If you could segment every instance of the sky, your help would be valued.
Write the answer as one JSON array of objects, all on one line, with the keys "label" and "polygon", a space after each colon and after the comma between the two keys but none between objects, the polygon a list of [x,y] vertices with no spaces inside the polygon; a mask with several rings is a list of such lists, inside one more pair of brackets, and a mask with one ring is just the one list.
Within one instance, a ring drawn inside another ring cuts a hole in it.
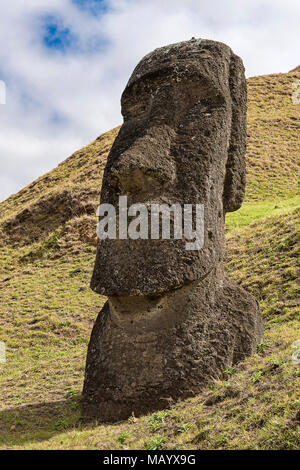
[{"label": "sky", "polygon": [[120,96],[134,67],[142,57],[155,48],[196,37],[216,40],[224,42],[243,58],[247,76],[286,72],[300,64],[299,45],[300,0],[9,0],[0,0],[0,103],[4,102],[6,91],[6,104],[0,104],[0,202],[55,166],[76,150],[89,143],[102,133],[120,124],[122,120],[120,109]]}]

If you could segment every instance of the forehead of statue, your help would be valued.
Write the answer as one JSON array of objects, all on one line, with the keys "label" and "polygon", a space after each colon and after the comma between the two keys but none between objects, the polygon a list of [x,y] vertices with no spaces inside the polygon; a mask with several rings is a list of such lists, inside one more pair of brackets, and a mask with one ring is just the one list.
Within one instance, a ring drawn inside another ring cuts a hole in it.
[{"label": "forehead of statue", "polygon": [[[220,63],[218,60],[211,57],[194,59],[188,57],[184,60],[181,59],[177,61],[172,60],[167,60],[163,62],[157,59],[150,62],[145,59],[139,64],[131,76],[124,90],[124,95],[130,95],[131,91],[138,86],[143,85],[150,88],[155,88],[156,84],[165,84],[182,85],[188,81],[199,82],[199,85],[209,86],[216,91],[224,91],[228,88],[229,70],[229,62],[227,67]],[[143,65],[145,61],[145,66]]]},{"label": "forehead of statue", "polygon": [[222,74],[226,73],[226,69],[230,62],[231,54],[230,48],[222,44],[208,41],[205,41],[200,44],[187,42],[176,44],[170,47],[166,47],[156,50],[146,56],[139,62],[129,80],[128,85],[142,77],[151,74],[164,73],[182,74],[202,72],[208,75],[217,75],[221,72]]}]

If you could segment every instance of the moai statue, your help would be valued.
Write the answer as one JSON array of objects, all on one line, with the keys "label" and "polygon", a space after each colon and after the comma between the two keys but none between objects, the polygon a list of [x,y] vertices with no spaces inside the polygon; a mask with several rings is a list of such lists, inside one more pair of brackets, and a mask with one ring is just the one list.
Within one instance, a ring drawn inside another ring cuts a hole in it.
[{"label": "moai statue", "polygon": [[109,154],[103,180],[101,203],[108,203],[117,208],[119,196],[128,196],[128,205],[140,203],[148,207],[152,204],[202,204],[204,208],[204,243],[201,249],[187,250],[185,239],[130,239],[123,236],[99,241],[91,287],[95,292],[108,296],[108,300],[99,314],[93,329],[88,349],[82,405],[83,419],[113,422],[168,407],[177,400],[198,394],[210,380],[221,376],[224,370],[253,353],[264,335],[259,305],[254,297],[226,277],[223,267],[225,250],[224,217],[226,212],[236,210],[241,206],[244,195],[245,183],[246,111],[246,83],[242,61],[225,44],[208,40],[194,39],[188,41],[157,49],[142,59],[135,69],[124,91],[121,99],[124,122]]}]

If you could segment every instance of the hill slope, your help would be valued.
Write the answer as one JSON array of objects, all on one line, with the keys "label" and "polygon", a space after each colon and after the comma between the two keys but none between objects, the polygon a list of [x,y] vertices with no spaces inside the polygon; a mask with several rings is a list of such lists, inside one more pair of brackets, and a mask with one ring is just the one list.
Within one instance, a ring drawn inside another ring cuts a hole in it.
[{"label": "hill slope", "polygon": [[299,425],[300,403],[299,386],[300,368],[291,363],[291,343],[300,338],[300,320],[296,281],[297,239],[299,220],[299,200],[296,196],[296,178],[299,167],[299,106],[291,103],[292,82],[300,77],[299,72],[249,78],[248,137],[247,167],[248,177],[246,200],[241,210],[227,216],[227,269],[232,277],[257,297],[267,323],[264,342],[258,347],[257,355],[246,360],[235,369],[224,371],[224,379],[217,381],[197,397],[177,404],[174,409],[112,426],[82,427],[79,421],[79,401],[83,378],[86,349],[93,322],[105,299],[91,292],[88,286],[95,255],[95,208],[97,204],[101,178],[107,155],[118,128],[104,134],[87,147],[78,151],[53,170],[0,204],[0,228],[1,232],[0,257],[0,339],[7,344],[7,365],[0,365],[1,402],[0,407],[0,445],[4,448],[214,448],[250,448],[271,449],[298,448],[300,443]]},{"label": "hill slope", "polygon": [[[89,145],[73,154],[52,171],[39,178],[19,192],[0,204],[0,222],[1,238],[5,243],[24,244],[45,239],[47,235],[70,220],[85,215],[94,215],[100,189],[100,184],[108,152],[120,128],[116,128],[102,135]],[[246,160],[248,177],[245,203],[262,202],[295,197],[299,178],[299,143],[300,121],[299,105],[294,105],[291,99],[293,82],[300,77],[299,71],[286,74],[275,74],[248,79],[248,143]]]}]

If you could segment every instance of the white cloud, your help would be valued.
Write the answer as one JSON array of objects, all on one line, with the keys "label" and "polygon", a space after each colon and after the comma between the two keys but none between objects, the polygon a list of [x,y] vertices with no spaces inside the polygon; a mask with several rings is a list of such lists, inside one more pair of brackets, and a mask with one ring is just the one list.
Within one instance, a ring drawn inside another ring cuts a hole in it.
[{"label": "white cloud", "polygon": [[[5,80],[7,87],[7,105],[0,105],[0,200],[15,192],[38,176],[51,169],[76,149],[86,144],[101,133],[121,123],[119,100],[121,93],[134,66],[147,53],[156,47],[194,37],[203,37],[222,41],[231,46],[233,50],[243,58],[248,76],[286,71],[298,65],[298,34],[300,19],[300,4],[295,0],[209,0],[109,0],[110,8],[101,16],[93,16],[86,10],[81,10],[69,0],[12,0],[1,4],[0,29],[0,80]],[[76,45],[64,54],[46,48],[43,43],[43,19],[47,15],[57,18],[62,29],[67,28],[77,37]],[[94,49],[98,42],[102,47]]]}]

